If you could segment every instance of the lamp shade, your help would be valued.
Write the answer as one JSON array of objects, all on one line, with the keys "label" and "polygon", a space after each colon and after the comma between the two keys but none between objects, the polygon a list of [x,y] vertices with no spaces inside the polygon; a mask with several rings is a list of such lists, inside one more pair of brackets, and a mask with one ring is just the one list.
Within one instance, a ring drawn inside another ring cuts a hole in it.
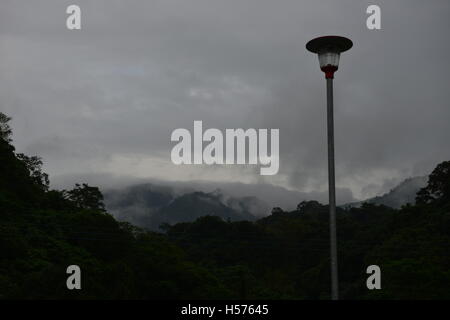
[{"label": "lamp shade", "polygon": [[310,40],[306,45],[307,50],[314,53],[318,54],[319,61],[321,70],[325,73],[326,78],[333,78],[335,70],[336,71],[339,65],[340,53],[349,50],[353,45],[352,41],[347,38],[339,36],[325,36]]},{"label": "lamp shade", "polygon": [[318,54],[319,61],[320,65],[320,68],[323,69],[324,67],[331,66],[336,68],[337,70],[339,63],[340,53],[338,52],[323,52]]}]

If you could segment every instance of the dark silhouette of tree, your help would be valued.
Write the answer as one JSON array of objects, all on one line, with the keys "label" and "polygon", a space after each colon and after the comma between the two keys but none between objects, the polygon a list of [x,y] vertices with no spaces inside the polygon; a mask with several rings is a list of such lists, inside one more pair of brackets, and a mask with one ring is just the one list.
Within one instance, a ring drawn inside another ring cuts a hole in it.
[{"label": "dark silhouette of tree", "polygon": [[303,201],[297,205],[297,211],[299,211],[301,213],[305,213],[320,209],[324,206],[317,201],[311,200],[313,201]]},{"label": "dark silhouette of tree", "polygon": [[283,209],[279,207],[275,207],[271,210],[271,214],[274,215],[276,215],[284,213]]},{"label": "dark silhouette of tree", "polygon": [[18,159],[24,163],[29,172],[30,177],[33,179],[36,184],[44,190],[47,191],[49,187],[49,179],[47,174],[42,171],[42,167],[43,163],[41,158],[37,156],[28,156],[21,153],[16,155]]},{"label": "dark silhouette of tree", "polygon": [[11,117],[8,116],[1,112],[0,113],[0,138],[6,141],[7,142],[11,142],[12,129],[11,129],[9,125],[9,121],[11,120]]},{"label": "dark silhouette of tree", "polygon": [[444,161],[437,166],[430,175],[427,186],[421,189],[417,194],[416,203],[421,204],[434,203],[432,202],[446,203],[450,202],[450,161]]},{"label": "dark silhouette of tree", "polygon": [[82,185],[78,184],[75,185],[75,188],[69,191],[64,191],[65,197],[69,200],[73,202],[77,208],[82,209],[93,210],[97,210],[105,212],[105,207],[103,201],[103,196],[98,187],[92,187],[87,184],[83,183]]}]

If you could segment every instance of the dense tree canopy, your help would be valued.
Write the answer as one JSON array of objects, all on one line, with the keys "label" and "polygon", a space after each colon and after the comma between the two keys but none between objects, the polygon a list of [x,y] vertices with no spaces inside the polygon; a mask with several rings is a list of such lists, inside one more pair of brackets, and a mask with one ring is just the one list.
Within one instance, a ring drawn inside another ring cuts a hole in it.
[{"label": "dense tree canopy", "polygon": [[[0,121],[0,298],[142,299],[229,298],[252,299],[328,299],[330,293],[328,207],[315,201],[303,201],[291,212],[276,207],[271,215],[254,222],[244,221],[232,222],[211,216],[202,217],[193,222],[173,224],[164,224],[163,233],[150,232],[116,220],[105,211],[102,194],[98,188],[83,184],[76,184],[74,189],[67,191],[50,190],[47,175],[41,171],[42,162],[39,158],[16,154],[10,138],[9,118],[2,114]],[[450,262],[449,161],[439,164],[430,176],[428,186],[419,192],[416,205],[408,205],[399,210],[366,203],[361,208],[337,209],[339,267],[341,296],[347,299],[450,299]],[[83,290],[66,290],[66,267],[73,264],[79,265],[83,273]],[[366,267],[373,264],[380,265],[382,272],[382,290],[368,290],[366,286]]]},{"label": "dense tree canopy", "polygon": [[444,161],[437,166],[430,175],[429,178],[428,185],[420,190],[417,195],[416,201],[419,203],[437,203],[444,204],[450,202],[450,161]]}]

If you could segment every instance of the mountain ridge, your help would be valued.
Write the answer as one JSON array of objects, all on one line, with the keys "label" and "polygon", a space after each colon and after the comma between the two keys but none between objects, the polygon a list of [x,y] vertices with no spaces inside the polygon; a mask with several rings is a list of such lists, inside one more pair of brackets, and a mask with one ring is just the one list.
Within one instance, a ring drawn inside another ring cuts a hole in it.
[{"label": "mountain ridge", "polygon": [[384,205],[393,208],[398,209],[405,205],[409,203],[414,205],[415,201],[416,193],[422,188],[426,186],[428,180],[428,176],[418,176],[414,177],[411,177],[404,180],[389,191],[379,196],[377,196],[364,200],[345,204],[340,207],[344,208],[359,207],[364,203],[367,203],[379,205]]},{"label": "mountain ridge", "polygon": [[168,187],[163,187],[150,184],[142,184],[128,187],[122,190],[110,190],[105,192],[105,201],[107,209],[118,219],[127,221],[156,231],[162,224],[167,223],[172,224],[182,222],[188,222],[193,221],[201,216],[210,215],[218,216],[225,220],[236,221],[244,220],[253,221],[257,218],[253,213],[266,206],[262,201],[255,197],[250,196],[242,197],[233,197],[224,195],[219,188],[211,192],[196,191],[179,194],[174,190]]},{"label": "mountain ridge", "polygon": [[[106,207],[117,219],[127,221],[152,230],[158,230],[161,225],[166,223],[171,224],[194,221],[201,216],[209,215],[218,216],[225,220],[236,221],[244,220],[253,221],[257,218],[270,215],[270,206],[256,196],[244,196],[240,197],[232,196],[219,188],[209,192],[192,189],[181,191],[173,187],[151,183],[144,183],[118,189],[104,191]],[[417,191],[426,185],[428,176],[419,176],[406,179],[389,191],[379,196],[360,201],[348,203],[340,206],[342,208],[359,208],[364,203],[383,205],[397,209],[408,203],[414,203]],[[299,204],[302,201],[311,199],[298,199]]]}]

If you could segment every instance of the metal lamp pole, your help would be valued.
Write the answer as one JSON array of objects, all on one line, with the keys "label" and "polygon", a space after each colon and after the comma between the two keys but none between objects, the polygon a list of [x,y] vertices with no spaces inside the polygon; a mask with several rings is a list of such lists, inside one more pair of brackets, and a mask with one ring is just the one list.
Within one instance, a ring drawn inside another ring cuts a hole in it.
[{"label": "metal lamp pole", "polygon": [[335,184],[335,168],[334,145],[334,128],[333,105],[333,78],[326,78],[327,86],[327,126],[328,148],[328,175],[329,197],[330,234],[330,245],[331,269],[332,293],[331,291],[332,300],[338,300],[338,270],[337,251],[336,228],[336,207]]},{"label": "metal lamp pole", "polygon": [[335,184],[335,168],[334,145],[334,128],[333,95],[333,83],[334,73],[338,68],[340,53],[346,51],[352,47],[352,41],[346,38],[337,36],[327,36],[314,39],[308,42],[306,46],[307,50],[318,54],[320,66],[325,75],[327,86],[327,128],[328,150],[328,176],[329,198],[330,235],[330,249],[331,271],[331,296],[332,300],[339,300],[338,275],[337,242],[336,231],[336,207]]}]

